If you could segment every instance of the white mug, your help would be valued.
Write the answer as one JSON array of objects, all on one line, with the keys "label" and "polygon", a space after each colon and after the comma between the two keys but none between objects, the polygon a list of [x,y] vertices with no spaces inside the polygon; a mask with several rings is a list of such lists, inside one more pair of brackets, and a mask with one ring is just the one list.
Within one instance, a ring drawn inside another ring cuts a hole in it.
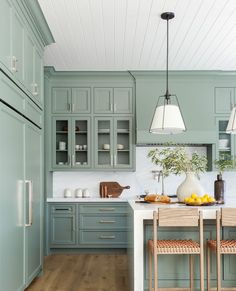
[{"label": "white mug", "polygon": [[83,192],[81,188],[77,188],[75,191],[75,197],[80,198],[84,197],[83,196]]},{"label": "white mug", "polygon": [[64,191],[64,197],[67,198],[71,198],[72,196],[72,190],[68,188],[67,187]]},{"label": "white mug", "polygon": [[60,141],[59,144],[59,150],[65,150],[66,148],[66,142]]},{"label": "white mug", "polygon": [[83,189],[83,197],[85,198],[89,198],[90,196],[89,190],[87,189]]}]

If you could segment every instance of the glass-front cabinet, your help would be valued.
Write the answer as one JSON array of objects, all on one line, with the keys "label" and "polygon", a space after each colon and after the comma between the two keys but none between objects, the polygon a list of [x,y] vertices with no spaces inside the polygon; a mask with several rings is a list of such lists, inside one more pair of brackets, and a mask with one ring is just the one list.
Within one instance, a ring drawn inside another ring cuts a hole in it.
[{"label": "glass-front cabinet", "polygon": [[223,159],[227,159],[231,158],[231,156],[235,155],[234,146],[234,140],[231,134],[226,133],[227,123],[228,125],[228,119],[224,118],[219,118],[217,119],[218,125],[218,156],[217,158]]},{"label": "glass-front cabinet", "polygon": [[123,117],[95,117],[95,168],[106,169],[129,169],[133,167],[133,160],[132,125],[132,118],[128,117],[127,118]]},{"label": "glass-front cabinet", "polygon": [[83,118],[79,118],[73,117],[69,118],[63,117],[54,117],[53,120],[53,150],[52,148],[53,158],[52,165],[53,169],[59,169],[74,168],[83,169],[91,167],[91,152],[90,148],[91,144],[90,137],[91,133],[90,124],[90,117]]}]

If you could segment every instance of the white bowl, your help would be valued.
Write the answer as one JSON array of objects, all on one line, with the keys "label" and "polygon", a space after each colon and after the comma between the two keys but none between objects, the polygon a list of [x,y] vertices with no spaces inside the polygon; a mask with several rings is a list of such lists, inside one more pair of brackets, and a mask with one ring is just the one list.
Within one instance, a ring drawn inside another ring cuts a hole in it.
[{"label": "white bowl", "polygon": [[110,149],[110,144],[103,144],[103,149],[108,150]]},{"label": "white bowl", "polygon": [[124,145],[120,144],[117,144],[117,149],[120,150],[124,149]]}]

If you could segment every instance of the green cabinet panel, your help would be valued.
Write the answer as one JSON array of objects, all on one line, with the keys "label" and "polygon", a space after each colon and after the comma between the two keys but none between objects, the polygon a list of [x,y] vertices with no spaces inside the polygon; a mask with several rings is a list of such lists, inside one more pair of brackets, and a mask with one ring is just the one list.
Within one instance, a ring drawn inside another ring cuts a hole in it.
[{"label": "green cabinet panel", "polygon": [[83,169],[91,167],[91,137],[90,122],[90,118],[86,117],[77,118],[75,117],[53,117],[53,132],[52,155],[52,169],[66,169],[70,168]]},{"label": "green cabinet panel", "polygon": [[126,247],[127,236],[127,232],[125,231],[90,231],[82,230],[81,232],[80,230],[79,240],[80,244],[89,247],[93,246],[96,247],[102,246],[107,247],[109,246],[109,248],[115,247],[117,248]]},{"label": "green cabinet panel", "polygon": [[0,3],[0,34],[3,39],[3,35],[5,40],[1,39],[0,46],[0,62],[4,67],[7,71],[10,71],[11,57],[11,12],[12,8],[10,2],[7,0],[1,0]]},{"label": "green cabinet panel", "polygon": [[216,152],[216,158],[219,159],[219,158],[224,159],[230,158],[232,156],[236,154],[236,150],[235,146],[236,144],[234,135],[233,135],[226,133],[226,130],[228,122],[228,118],[223,116],[221,117],[216,117],[217,128],[218,136]]},{"label": "green cabinet panel", "polygon": [[131,114],[133,113],[133,103],[132,88],[94,88],[94,113],[97,114]]},{"label": "green cabinet panel", "polygon": [[95,168],[102,168],[106,169],[113,168],[120,169],[133,168],[133,144],[132,117],[103,117],[95,117]]},{"label": "green cabinet panel", "polygon": [[67,88],[53,88],[52,91],[52,113],[69,113],[71,109],[70,110],[71,98],[71,90]]},{"label": "green cabinet panel", "polygon": [[[236,286],[236,255],[230,254],[232,255],[226,255],[222,256],[223,258],[223,279],[227,284],[227,281],[234,281],[235,283],[234,285],[232,284],[231,286]],[[224,239],[230,239],[235,240],[236,238],[236,230],[235,228],[225,227],[223,230],[223,235]],[[223,285],[224,287],[224,284]]]},{"label": "green cabinet panel", "polygon": [[77,87],[79,88],[53,88],[52,93],[52,113],[59,113],[57,114],[66,113],[86,113],[84,114],[90,113],[90,106],[91,100],[90,88],[81,88]]},{"label": "green cabinet panel", "polygon": [[215,113],[218,114],[230,114],[232,106],[235,104],[235,88],[220,88],[216,87],[215,90]]},{"label": "green cabinet panel", "polygon": [[84,203],[79,205],[79,212],[82,213],[93,213],[102,214],[107,213],[112,215],[115,214],[123,214],[127,213],[127,207],[126,203],[120,203],[118,202],[114,203],[110,202],[106,202],[104,203],[101,202],[97,203]]},{"label": "green cabinet panel", "polygon": [[33,95],[35,100],[41,105],[43,104],[43,97],[44,93],[43,82],[43,56],[41,52],[37,47],[35,44],[34,49],[34,50],[33,73],[34,78],[33,82],[32,95]]},{"label": "green cabinet panel", "polygon": [[72,88],[72,106],[71,108],[73,113],[79,113],[83,114],[83,113],[87,114],[90,113],[91,109],[91,99],[90,88]]},{"label": "green cabinet panel", "polygon": [[80,216],[80,221],[79,221],[81,230],[82,229],[88,230],[91,229],[110,229],[114,230],[121,229],[119,228],[124,229],[124,225],[126,225],[127,218],[123,215],[118,215],[114,216],[114,215],[105,214],[100,216],[92,214],[84,214]]},{"label": "green cabinet panel", "polygon": [[26,87],[30,93],[31,93],[33,89],[34,79],[34,69],[33,65],[34,61],[34,42],[32,38],[30,33],[28,33],[25,29],[24,40],[24,80]]}]

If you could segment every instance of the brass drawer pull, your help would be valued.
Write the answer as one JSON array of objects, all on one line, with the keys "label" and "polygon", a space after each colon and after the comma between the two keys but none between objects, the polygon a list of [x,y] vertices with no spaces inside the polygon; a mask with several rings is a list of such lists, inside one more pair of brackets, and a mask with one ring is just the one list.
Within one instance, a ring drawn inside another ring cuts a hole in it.
[{"label": "brass drawer pull", "polygon": [[100,220],[99,223],[116,223],[116,221],[112,220]]},{"label": "brass drawer pull", "polygon": [[100,208],[99,211],[114,211],[116,209],[114,208]]},{"label": "brass drawer pull", "polygon": [[101,234],[100,239],[115,239],[115,235],[108,236],[102,235]]}]

